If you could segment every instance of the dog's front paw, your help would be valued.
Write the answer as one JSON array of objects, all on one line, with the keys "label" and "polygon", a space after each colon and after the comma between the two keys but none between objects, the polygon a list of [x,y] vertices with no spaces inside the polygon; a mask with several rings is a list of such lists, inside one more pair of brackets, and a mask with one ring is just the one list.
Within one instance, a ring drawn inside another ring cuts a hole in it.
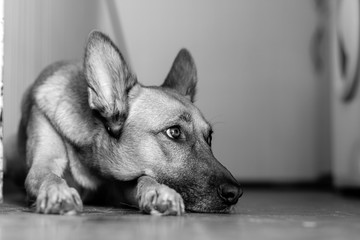
[{"label": "dog's front paw", "polygon": [[184,203],[182,197],[174,190],[170,188],[165,185],[159,185],[144,192],[141,197],[140,202],[140,209],[145,212],[154,215],[182,215],[185,211]]},{"label": "dog's front paw", "polygon": [[76,214],[82,211],[83,205],[80,197],[77,191],[73,188],[68,187],[66,184],[52,184],[40,189],[36,202],[36,210],[38,213],[51,214],[64,214],[71,215]]}]

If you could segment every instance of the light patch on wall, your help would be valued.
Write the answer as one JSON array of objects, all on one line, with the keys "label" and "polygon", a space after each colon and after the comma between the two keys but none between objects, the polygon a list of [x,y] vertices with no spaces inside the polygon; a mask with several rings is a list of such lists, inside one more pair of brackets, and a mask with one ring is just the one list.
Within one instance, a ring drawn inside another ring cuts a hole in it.
[{"label": "light patch on wall", "polygon": [[0,0],[0,203],[2,202],[3,198],[2,192],[3,180],[3,56],[4,50],[3,52],[4,46],[4,1]]}]

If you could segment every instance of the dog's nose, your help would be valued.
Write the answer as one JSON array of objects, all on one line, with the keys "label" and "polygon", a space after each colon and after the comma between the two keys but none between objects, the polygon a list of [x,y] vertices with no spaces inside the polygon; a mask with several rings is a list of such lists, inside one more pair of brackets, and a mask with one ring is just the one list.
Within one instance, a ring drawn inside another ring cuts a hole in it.
[{"label": "dog's nose", "polygon": [[228,204],[231,205],[236,204],[238,200],[242,195],[243,194],[242,190],[239,186],[232,184],[226,183],[219,186],[218,191],[219,196]]}]

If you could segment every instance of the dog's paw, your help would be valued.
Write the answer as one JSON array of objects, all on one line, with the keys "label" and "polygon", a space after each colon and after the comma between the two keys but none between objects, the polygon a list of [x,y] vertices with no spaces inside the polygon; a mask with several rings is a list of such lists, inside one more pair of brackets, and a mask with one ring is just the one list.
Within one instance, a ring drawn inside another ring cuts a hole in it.
[{"label": "dog's paw", "polygon": [[38,195],[36,202],[36,210],[38,213],[51,214],[59,214],[64,215],[62,214],[71,215],[76,214],[82,211],[83,205],[80,197],[77,191],[73,188],[68,187],[66,184],[52,184],[43,189],[41,189]]},{"label": "dog's paw", "polygon": [[145,212],[154,215],[181,215],[185,213],[185,208],[183,200],[181,196],[174,190],[170,188],[165,185],[160,185],[150,189],[142,194],[140,202],[140,209]]}]

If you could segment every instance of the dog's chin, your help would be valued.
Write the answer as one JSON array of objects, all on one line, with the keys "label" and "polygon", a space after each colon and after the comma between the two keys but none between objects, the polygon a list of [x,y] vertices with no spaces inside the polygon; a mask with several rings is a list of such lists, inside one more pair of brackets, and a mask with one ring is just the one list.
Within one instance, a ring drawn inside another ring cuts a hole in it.
[{"label": "dog's chin", "polygon": [[230,206],[215,208],[209,208],[205,207],[195,206],[186,207],[186,211],[188,212],[195,213],[212,213],[225,214],[229,214],[234,212],[234,205]]}]

